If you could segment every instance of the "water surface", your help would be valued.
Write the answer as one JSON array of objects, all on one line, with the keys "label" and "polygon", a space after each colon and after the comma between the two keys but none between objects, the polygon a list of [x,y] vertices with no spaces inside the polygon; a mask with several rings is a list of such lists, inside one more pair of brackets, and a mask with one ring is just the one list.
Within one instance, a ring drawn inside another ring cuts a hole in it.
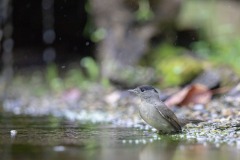
[{"label": "water surface", "polygon": [[202,144],[193,140],[187,140],[184,138],[177,135],[169,136],[160,136],[152,131],[144,131],[137,128],[130,128],[118,127],[107,124],[92,124],[77,122],[73,122],[49,116],[39,117],[19,116],[15,116],[7,114],[2,114],[0,117],[0,135],[1,139],[0,144],[0,150],[1,160],[9,159],[24,160],[33,159],[38,160],[42,159],[46,160],[51,159],[62,159],[60,160],[78,159],[82,160],[89,159],[107,160],[108,159],[120,160],[125,159],[144,159],[153,160],[157,159],[168,160],[188,160],[193,159],[198,160],[209,159],[213,160],[240,159],[240,151],[239,144],[234,146],[224,145],[215,145],[206,142]]}]

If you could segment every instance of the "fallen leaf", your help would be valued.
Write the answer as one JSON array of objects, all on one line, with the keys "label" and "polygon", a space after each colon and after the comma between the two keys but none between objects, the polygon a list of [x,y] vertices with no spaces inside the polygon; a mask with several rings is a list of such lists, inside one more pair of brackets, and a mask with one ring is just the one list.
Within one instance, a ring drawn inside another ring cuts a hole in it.
[{"label": "fallen leaf", "polygon": [[201,84],[193,84],[184,88],[166,100],[165,103],[166,105],[171,106],[176,105],[181,106],[191,104],[205,104],[210,101],[210,100],[212,96],[212,91],[207,87]]}]

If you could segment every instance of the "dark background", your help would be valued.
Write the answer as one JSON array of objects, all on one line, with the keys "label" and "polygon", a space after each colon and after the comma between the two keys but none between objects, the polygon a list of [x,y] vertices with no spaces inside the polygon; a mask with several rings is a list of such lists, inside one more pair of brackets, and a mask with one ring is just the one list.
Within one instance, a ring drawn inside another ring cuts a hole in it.
[{"label": "dark background", "polygon": [[[56,0],[54,3],[54,28],[56,35],[55,41],[52,45],[56,50],[56,56],[55,63],[61,63],[75,60],[87,55],[92,56],[93,45],[86,36],[83,36],[83,32],[87,21],[87,14],[84,7],[86,0],[66,0]],[[13,0],[13,7],[12,20],[14,29],[13,33],[14,45],[14,64],[18,66],[18,67],[31,65],[32,64],[39,65],[44,64],[42,57],[43,49],[48,46],[44,43],[42,39],[42,13],[41,0],[25,0],[19,1],[17,0]]]}]

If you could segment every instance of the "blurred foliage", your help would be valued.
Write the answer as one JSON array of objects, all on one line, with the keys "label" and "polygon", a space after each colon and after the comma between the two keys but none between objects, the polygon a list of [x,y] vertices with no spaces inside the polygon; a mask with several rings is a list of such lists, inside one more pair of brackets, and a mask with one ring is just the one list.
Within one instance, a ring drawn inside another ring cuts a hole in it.
[{"label": "blurred foliage", "polygon": [[59,91],[63,90],[64,84],[63,85],[62,79],[59,78],[59,75],[58,70],[56,65],[52,63],[53,64],[49,64],[47,67],[46,74],[46,79],[49,86],[53,91]]},{"label": "blurred foliage", "polygon": [[[181,3],[181,10],[177,19],[176,24],[176,30],[195,29],[199,36],[200,41],[192,43],[191,48],[193,52],[197,54],[197,56],[216,65],[221,65],[225,64],[231,67],[240,75],[240,58],[239,54],[240,50],[239,29],[239,5],[235,5],[235,2],[231,1],[223,1],[213,0],[209,1],[191,0],[186,0]],[[189,81],[202,71],[203,66],[200,60],[184,53],[188,52],[187,51],[177,46],[164,43],[166,44],[160,44],[155,48],[154,48],[144,57],[142,59],[141,63],[145,66],[150,66],[154,68],[161,80],[161,86],[165,87],[172,86],[178,86],[186,83]],[[153,19],[154,15],[149,4],[149,0],[138,0],[138,10],[134,13],[137,21],[144,22]],[[103,28],[94,28],[91,17],[89,16],[85,31],[92,41],[96,43],[102,40],[106,35],[106,30]],[[81,65],[86,71],[88,81],[94,81],[99,75],[98,66],[90,59],[86,58],[81,61]],[[77,79],[81,79],[83,85],[86,80],[84,73],[71,73],[71,80],[73,84],[79,83]],[[130,69],[123,72],[118,72],[115,74],[122,74],[122,78],[129,79],[129,84],[135,80]],[[88,0],[85,6],[85,9],[90,16],[91,8]],[[101,82],[109,85],[109,81],[105,79]],[[135,78],[137,73],[133,72],[135,76]],[[73,72],[78,72],[77,70]]]},{"label": "blurred foliage", "polygon": [[182,85],[188,82],[201,72],[203,68],[202,65],[201,61],[198,60],[184,53],[186,51],[182,48],[178,47],[168,44],[161,44],[152,50],[144,59],[145,59],[143,63],[145,65],[149,65],[156,69],[157,75],[161,80],[160,86],[162,87],[177,86]]},{"label": "blurred foliage", "polygon": [[139,3],[139,7],[135,14],[136,15],[136,19],[141,22],[147,21],[153,18],[154,14],[151,9],[150,6],[149,1],[147,0],[139,0],[138,3]]},{"label": "blurred foliage", "polygon": [[89,1],[86,1],[85,6],[85,10],[88,14],[87,15],[87,20],[83,33],[84,36],[88,38],[93,42],[96,43],[101,41],[106,35],[106,30],[103,28],[96,28],[96,27],[93,22],[93,17],[91,15],[91,11],[92,9]]},{"label": "blurred foliage", "polygon": [[86,78],[83,74],[80,69],[75,68],[73,69],[68,70],[66,74],[64,79],[65,83],[65,88],[69,89],[70,88],[79,87],[77,88],[82,88],[82,86],[87,86],[88,83]]},{"label": "blurred foliage", "polygon": [[95,43],[99,42],[105,38],[106,34],[106,30],[103,28],[99,28],[95,30],[90,36],[91,41],[95,42]]},{"label": "blurred foliage", "polygon": [[196,42],[192,45],[193,50],[199,55],[206,59],[207,59],[213,63],[218,66],[225,65],[229,66],[234,69],[234,71],[240,75],[240,51],[240,39],[236,39],[235,41],[224,41],[220,42],[210,43],[206,41],[202,41]]},{"label": "blurred foliage", "polygon": [[[85,8],[84,6],[86,13],[87,11],[87,21],[84,28],[83,34],[86,38],[90,38],[90,40],[94,42],[98,42],[98,39],[100,39],[99,36],[99,30],[97,33],[97,30],[94,24],[93,20],[91,16],[91,6],[89,0],[87,0],[85,4]],[[95,34],[93,37],[93,33]]]},{"label": "blurred foliage", "polygon": [[[103,28],[96,28],[96,27],[93,22],[93,17],[91,17],[91,11],[92,9],[89,1],[88,0],[85,4],[85,11],[88,13],[87,22],[85,26],[84,31],[83,33],[85,37],[90,38],[91,41],[95,43],[97,43],[104,39],[106,35],[106,30]],[[137,21],[142,22],[148,21],[152,19],[154,16],[154,14],[151,9],[149,2],[149,0],[139,0],[138,3],[138,9],[135,13],[135,17]]]},{"label": "blurred foliage", "polygon": [[[65,90],[63,89],[75,88],[79,88],[84,89],[88,88],[91,84],[95,83],[99,83],[104,86],[107,87],[110,85],[109,81],[103,78],[100,79],[100,71],[99,66],[92,57],[84,57],[80,62],[80,67],[78,68],[73,68],[68,70],[62,78],[59,74],[60,70],[58,68],[55,64],[50,64],[48,65],[45,73],[46,81],[49,87],[52,91],[59,92]],[[41,77],[39,76],[33,76],[36,77]]]},{"label": "blurred foliage", "polygon": [[81,61],[77,66],[74,64],[68,66],[68,69],[61,70],[62,68],[53,63],[49,64],[44,70],[36,70],[30,74],[26,72],[26,75],[16,73],[15,77],[14,77],[11,89],[14,89],[13,93],[23,94],[27,96],[35,96],[40,97],[45,96],[52,93],[58,95],[70,89],[78,89],[82,91],[86,91],[92,88],[91,86],[104,86],[106,89],[110,87],[110,83],[108,79],[100,77],[100,72],[99,65],[95,61],[95,60],[89,57],[84,57]]},{"label": "blurred foliage", "polygon": [[208,1],[190,0],[186,0],[182,3],[182,7],[177,21],[177,25],[178,29],[186,29],[190,28],[195,29],[200,33],[201,38],[205,39],[211,42],[233,39],[238,38],[240,34],[239,28],[240,24],[239,22],[240,14],[239,10],[240,6],[239,2],[233,1],[224,1],[214,0]]},{"label": "blurred foliage", "polygon": [[[187,0],[182,3],[182,7],[176,25],[178,30],[191,29],[195,29],[199,35],[200,41],[194,42],[191,47],[194,53],[197,53],[198,57],[208,60],[212,63],[219,65],[226,64],[232,67],[240,74],[240,66],[239,64],[240,58],[239,54],[240,50],[240,44],[238,27],[238,23],[227,23],[226,19],[231,19],[231,14],[236,15],[234,11],[235,10],[234,5],[229,5],[230,7],[224,7],[223,3],[232,3],[230,2],[225,2],[214,0],[209,1]],[[166,44],[161,44],[154,48],[145,56],[141,62],[145,66],[150,66],[156,70],[157,75],[155,76],[161,78],[161,87],[177,86],[182,85],[188,82],[203,70],[203,66],[201,61],[187,54],[185,49],[170,44]],[[93,82],[99,82],[105,86],[109,86],[109,81],[106,79],[99,79],[100,75],[99,65],[91,58],[85,57],[80,61],[81,68],[70,69],[66,74],[64,80],[60,78],[57,67],[53,64],[48,66],[46,74],[46,79],[51,89],[58,91],[64,88],[70,88],[76,86],[81,88],[86,87]],[[93,42],[97,43],[106,37],[106,30],[103,28],[96,28],[93,24],[91,14],[91,6],[88,0],[85,5],[85,9],[89,17],[84,32],[85,36],[89,37]],[[135,17],[137,21],[142,22],[150,20],[154,18],[154,14],[152,11],[148,0],[138,0],[138,9],[135,13]],[[130,69],[123,72],[115,72],[119,75],[122,74],[123,79],[129,79],[128,83],[130,84],[135,81],[135,77],[143,75],[142,73],[138,76],[134,69]],[[233,10],[233,13],[229,14],[224,14],[229,12],[229,8]],[[37,91],[41,94],[41,88]]]},{"label": "blurred foliage", "polygon": [[[44,82],[43,73],[39,71],[37,71],[33,72],[33,73],[30,80],[29,79],[29,83],[32,83],[32,90],[34,90],[34,94],[38,96],[41,96],[45,94],[47,89],[45,88],[47,87],[43,86],[43,80]],[[26,77],[17,76],[17,78],[21,79],[23,82]],[[17,79],[15,77],[15,83],[18,82],[19,82],[21,85],[25,83],[23,83]]]},{"label": "blurred foliage", "polygon": [[100,74],[100,70],[99,67],[93,59],[89,57],[85,57],[81,60],[80,64],[81,62],[81,66],[85,68],[88,76],[89,80],[94,81],[95,81],[99,78]]},{"label": "blurred foliage", "polygon": [[232,67],[240,76],[240,38],[239,40],[240,33],[239,28],[240,24],[239,22],[240,14],[239,10],[240,6],[239,2],[233,1],[222,1],[214,0],[208,1],[186,0],[183,4],[179,16],[177,25],[178,29],[182,30],[190,28],[195,28],[199,35],[201,40],[192,44],[192,50],[196,53],[201,57],[218,66],[225,65]]}]

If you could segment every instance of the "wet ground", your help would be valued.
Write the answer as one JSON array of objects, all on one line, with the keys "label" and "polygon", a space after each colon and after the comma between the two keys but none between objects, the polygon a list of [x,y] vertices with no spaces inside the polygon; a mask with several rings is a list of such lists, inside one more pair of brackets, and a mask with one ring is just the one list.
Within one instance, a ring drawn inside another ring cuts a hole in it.
[{"label": "wet ground", "polygon": [[83,124],[79,122],[75,122],[64,119],[51,116],[29,117],[31,116],[18,116],[5,113],[0,116],[0,135],[1,139],[0,144],[0,151],[1,159],[14,159],[18,160],[39,159],[102,159],[102,160],[109,159],[147,159],[151,160],[156,159],[171,160],[169,159],[188,160],[193,159],[197,160],[206,159],[216,159],[220,160],[231,159],[239,159],[240,155],[240,144],[235,144],[234,146],[230,146],[227,144],[216,145],[215,143],[207,142],[199,142],[195,139],[188,138],[184,138],[184,134],[176,135],[159,135],[150,129],[142,129],[138,127],[118,127],[108,124],[87,123]]},{"label": "wet ground", "polygon": [[[19,160],[38,159],[117,159],[161,159],[165,160],[172,159],[182,160],[199,159],[223,160],[228,159],[240,159],[240,100],[235,98],[227,100],[227,97],[223,95],[215,98],[205,105],[200,104],[171,108],[178,116],[206,120],[198,125],[190,124],[183,128],[183,133],[174,135],[158,135],[155,130],[143,122],[138,113],[138,105],[140,101],[138,97],[131,94],[125,90],[120,90],[111,86],[105,86],[93,83],[87,87],[76,87],[73,83],[71,88],[64,88],[48,90],[49,85],[44,85],[40,79],[33,76],[33,80],[28,80],[22,79],[15,82],[10,86],[8,97],[4,100],[0,109],[0,159],[15,159]],[[54,81],[54,85],[58,82],[59,86],[63,86],[63,81]]]}]

